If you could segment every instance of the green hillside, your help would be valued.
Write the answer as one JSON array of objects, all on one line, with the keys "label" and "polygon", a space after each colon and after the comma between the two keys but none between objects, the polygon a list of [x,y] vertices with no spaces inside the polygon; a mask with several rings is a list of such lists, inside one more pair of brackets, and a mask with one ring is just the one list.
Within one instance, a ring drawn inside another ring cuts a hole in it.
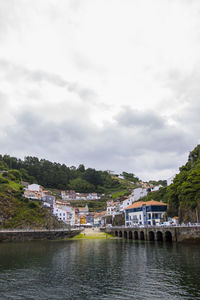
[{"label": "green hillside", "polygon": [[62,190],[72,189],[82,193],[94,192],[101,193],[111,194],[115,192],[119,192],[123,190],[128,189],[134,186],[135,182],[140,180],[131,173],[122,172],[125,174],[125,179],[121,180],[116,176],[111,175],[109,171],[105,171],[97,170],[93,168],[86,168],[82,163],[77,167],[73,166],[69,167],[64,164],[53,162],[43,159],[39,159],[35,157],[28,156],[23,160],[7,155],[0,155],[0,170],[9,170],[14,169],[20,171],[22,178],[24,181],[37,183],[47,188]]},{"label": "green hillside", "polygon": [[187,163],[181,167],[180,166],[179,172],[174,179],[173,184],[167,187],[162,188],[158,191],[149,193],[147,197],[143,198],[145,200],[153,199],[158,201],[162,200],[164,202],[168,203],[168,215],[173,216],[178,215],[181,222],[192,222],[194,223],[200,221],[200,145],[198,145],[189,155]]},{"label": "green hillside", "polygon": [[[14,175],[15,171],[13,170],[12,172],[8,172],[6,178],[0,174],[0,228],[55,228],[62,227],[61,223],[57,221],[57,219],[50,214],[49,210],[43,207],[39,202],[26,199],[22,197],[23,187],[18,183],[16,177],[14,181],[9,179],[10,175],[14,180]],[[19,176],[20,173],[17,171]]]}]

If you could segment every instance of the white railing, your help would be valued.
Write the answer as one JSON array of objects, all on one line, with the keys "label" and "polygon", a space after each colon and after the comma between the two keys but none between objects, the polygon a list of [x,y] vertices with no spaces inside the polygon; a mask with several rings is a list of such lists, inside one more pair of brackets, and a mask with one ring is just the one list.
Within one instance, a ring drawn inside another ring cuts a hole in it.
[{"label": "white railing", "polygon": [[123,225],[119,226],[105,226],[100,228],[105,229],[111,229],[124,228],[129,229],[136,228],[134,229],[145,228],[170,228],[179,227],[183,228],[188,227],[200,227],[200,224],[176,224],[172,225],[141,225],[127,226]]}]

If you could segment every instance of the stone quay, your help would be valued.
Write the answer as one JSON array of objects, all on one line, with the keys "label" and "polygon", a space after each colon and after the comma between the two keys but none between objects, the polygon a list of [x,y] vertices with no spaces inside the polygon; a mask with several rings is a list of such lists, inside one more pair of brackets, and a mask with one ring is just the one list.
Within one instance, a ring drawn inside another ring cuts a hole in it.
[{"label": "stone quay", "polygon": [[170,226],[165,227],[154,226],[150,227],[117,227],[101,228],[101,230],[116,237],[121,237],[119,238],[138,240],[154,241],[175,242],[200,242],[200,226]]}]

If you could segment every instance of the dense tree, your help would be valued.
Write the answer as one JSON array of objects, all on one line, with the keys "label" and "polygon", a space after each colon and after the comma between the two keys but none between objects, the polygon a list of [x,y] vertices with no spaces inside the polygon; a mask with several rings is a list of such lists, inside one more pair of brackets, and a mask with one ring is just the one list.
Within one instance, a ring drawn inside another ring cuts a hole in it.
[{"label": "dense tree", "polygon": [[81,173],[84,173],[85,171],[85,166],[82,164],[80,164],[77,170],[78,171]]},{"label": "dense tree", "polygon": [[[81,183],[81,188],[75,190],[82,192],[87,191],[103,192],[107,189],[120,186],[119,182],[112,178],[112,176],[106,171],[98,171],[91,168],[85,169],[84,165],[81,163],[77,169],[75,166],[68,167],[64,164],[54,163],[56,162],[51,162],[45,159],[39,159],[36,157],[29,156],[25,157],[24,161],[8,155],[0,156],[0,170],[12,170],[15,169],[20,171],[20,175],[23,181],[32,182],[40,184],[45,187],[49,188],[66,189],[70,186],[70,187],[74,187],[77,182]],[[10,171],[9,172],[10,179],[14,179],[15,174],[11,174]],[[80,179],[74,182],[75,179]]]},{"label": "dense tree", "polygon": [[150,199],[161,200],[168,203],[168,215],[170,216],[179,215],[181,223],[182,221],[189,222],[187,221],[194,222],[200,219],[200,144],[189,154],[188,162],[183,166],[179,168],[180,172],[176,175],[172,184],[168,187],[162,188],[158,191],[150,193],[144,199],[148,200]]},{"label": "dense tree", "polygon": [[122,172],[122,177],[123,175],[124,179],[126,179],[130,181],[135,183],[139,181],[139,178],[137,177],[132,173]]},{"label": "dense tree", "polygon": [[78,178],[71,180],[68,186],[68,188],[74,190],[78,192],[82,192],[86,193],[89,192],[93,192],[95,190],[95,186],[85,180],[81,178]]},{"label": "dense tree", "polygon": [[98,185],[102,185],[102,180],[99,172],[94,169],[90,168],[87,168],[82,177],[84,179],[95,186],[96,188]]}]

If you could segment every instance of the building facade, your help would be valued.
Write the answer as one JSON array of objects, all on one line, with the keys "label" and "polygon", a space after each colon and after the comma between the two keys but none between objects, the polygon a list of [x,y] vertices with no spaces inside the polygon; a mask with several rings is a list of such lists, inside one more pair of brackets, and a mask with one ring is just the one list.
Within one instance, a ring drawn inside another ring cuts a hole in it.
[{"label": "building facade", "polygon": [[129,206],[134,202],[132,197],[129,198],[125,200],[120,203],[120,212],[124,212],[127,207]]},{"label": "building facade", "polygon": [[120,202],[108,201],[107,202],[107,215],[109,215],[113,216],[120,213]]},{"label": "building facade", "polygon": [[167,204],[162,203],[157,201],[152,200],[147,202],[139,201],[134,203],[125,209],[125,226],[147,225],[151,225],[151,226],[160,224],[162,222],[167,209]]},{"label": "building facade", "polygon": [[43,194],[43,190],[42,186],[41,186],[37,184],[30,184],[32,185],[28,185],[28,187],[24,189],[24,197],[27,198],[34,200],[41,200]]}]

